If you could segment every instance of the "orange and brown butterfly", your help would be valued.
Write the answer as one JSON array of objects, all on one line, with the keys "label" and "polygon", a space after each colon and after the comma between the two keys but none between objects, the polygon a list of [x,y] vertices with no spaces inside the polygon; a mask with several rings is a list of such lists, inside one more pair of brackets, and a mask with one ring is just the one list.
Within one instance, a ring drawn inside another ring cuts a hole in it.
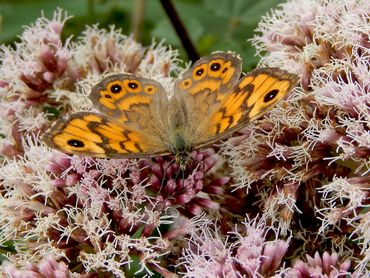
[{"label": "orange and brown butterfly", "polygon": [[80,112],[58,121],[45,133],[44,140],[48,146],[70,154],[76,154],[93,157],[108,158],[138,158],[159,156],[173,154],[181,165],[185,164],[191,151],[208,146],[238,130],[273,108],[296,84],[298,80],[297,76],[277,68],[258,68],[240,79],[242,70],[240,59],[232,53],[218,52],[197,61],[175,84],[173,97],[169,99],[165,90],[157,81],[129,74],[116,74],[107,77],[93,88],[90,97],[94,106],[101,113],[87,112]]}]

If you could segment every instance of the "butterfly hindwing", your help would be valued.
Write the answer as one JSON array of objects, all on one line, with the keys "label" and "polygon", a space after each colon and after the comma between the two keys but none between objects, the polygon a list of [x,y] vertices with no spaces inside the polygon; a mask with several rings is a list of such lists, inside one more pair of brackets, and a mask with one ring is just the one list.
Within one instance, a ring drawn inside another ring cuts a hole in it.
[{"label": "butterfly hindwing", "polygon": [[128,114],[136,113],[141,114],[143,107],[150,107],[151,110],[160,111],[161,107],[165,107],[168,101],[165,91],[159,83],[153,80],[135,76],[130,74],[115,74],[105,78],[94,87],[93,88],[90,97],[93,104],[99,111],[120,121],[125,122],[129,121]]},{"label": "butterfly hindwing", "polygon": [[182,134],[188,143],[192,144],[196,140],[204,141],[208,139],[207,130],[204,129],[204,125],[215,109],[219,106],[223,99],[236,85],[239,79],[241,72],[241,61],[239,57],[231,53],[225,53],[217,52],[207,57],[203,58],[198,61],[176,82],[174,96],[171,101],[170,110],[176,109],[178,112],[171,112],[176,117],[170,117],[172,122],[176,122],[176,125],[182,127]]}]

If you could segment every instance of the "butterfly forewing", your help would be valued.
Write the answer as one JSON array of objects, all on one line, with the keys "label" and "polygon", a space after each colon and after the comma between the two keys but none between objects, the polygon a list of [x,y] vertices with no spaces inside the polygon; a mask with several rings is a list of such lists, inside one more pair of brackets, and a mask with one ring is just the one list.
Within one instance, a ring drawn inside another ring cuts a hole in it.
[{"label": "butterfly forewing", "polygon": [[238,90],[240,90],[246,94],[245,111],[241,119],[243,123],[241,127],[245,126],[248,123],[259,117],[263,114],[270,110],[292,90],[298,81],[297,75],[289,73],[278,68],[260,68],[253,71],[241,80],[238,85]]},{"label": "butterfly forewing", "polygon": [[142,108],[149,108],[150,112],[159,113],[161,109],[167,105],[168,101],[167,94],[161,85],[157,82],[153,80],[135,76],[130,74],[117,74],[106,77],[93,88],[90,97],[93,104],[99,111],[120,121],[134,123],[128,119],[128,114],[144,114],[148,111]]},{"label": "butterfly forewing", "polygon": [[138,130],[125,125],[122,123],[101,114],[86,112],[76,113],[65,119],[58,121],[44,136],[44,140],[50,147],[72,154],[79,154],[94,157],[112,157],[116,158],[123,157],[143,157],[170,154],[166,146],[159,141]]},{"label": "butterfly forewing", "polygon": [[169,130],[166,119],[168,104],[167,95],[159,83],[155,81],[126,74],[119,74],[107,77],[94,87],[90,96],[94,106],[105,114],[89,113],[76,113],[56,123],[44,136],[46,143],[50,146],[69,153],[78,154],[94,157],[143,157],[170,154],[167,130]]}]

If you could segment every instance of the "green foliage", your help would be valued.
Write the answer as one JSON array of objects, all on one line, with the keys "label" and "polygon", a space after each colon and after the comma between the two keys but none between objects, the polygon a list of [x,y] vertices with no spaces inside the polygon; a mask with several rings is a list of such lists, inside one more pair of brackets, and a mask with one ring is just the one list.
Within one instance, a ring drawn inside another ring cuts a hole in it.
[{"label": "green foliage", "polygon": [[61,112],[60,111],[60,110],[53,108],[55,107],[48,106],[44,106],[43,108],[43,112],[51,116],[49,117],[56,120],[59,116]]},{"label": "green foliage", "polygon": [[7,260],[7,257],[4,255],[10,253],[15,253],[16,251],[14,245],[14,241],[5,241],[1,247],[0,245],[0,265],[5,261]]},{"label": "green foliage", "polygon": [[[197,50],[201,56],[207,55],[216,50],[231,50],[240,54],[244,63],[244,68],[248,70],[254,67],[259,60],[254,55],[254,50],[247,40],[253,36],[253,32],[262,15],[278,4],[279,0],[266,0],[262,1],[246,0],[235,0],[231,1],[219,0],[174,0],[173,2]],[[0,0],[0,43],[13,43],[22,30],[23,26],[28,25],[41,15],[42,10],[46,17],[51,17],[54,10],[59,7],[67,11],[69,15],[73,15],[72,19],[68,20],[63,34],[64,38],[71,36],[76,37],[86,26],[98,23],[100,27],[107,27],[112,24],[122,29],[124,33],[131,34],[132,17],[139,1],[131,0],[112,1],[106,0],[60,0],[56,1],[44,0],[26,0],[8,1]],[[157,40],[165,39],[167,43],[180,50],[183,59],[187,59],[186,54],[183,50],[181,43],[171,23],[158,0],[146,0],[140,37],[144,45],[152,42],[153,37]]]}]

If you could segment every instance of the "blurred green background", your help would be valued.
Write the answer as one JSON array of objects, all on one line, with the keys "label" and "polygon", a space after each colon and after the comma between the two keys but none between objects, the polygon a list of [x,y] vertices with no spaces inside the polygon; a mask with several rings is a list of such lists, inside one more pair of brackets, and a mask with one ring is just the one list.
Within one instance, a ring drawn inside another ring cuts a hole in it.
[{"label": "blurred green background", "polygon": [[[187,60],[186,54],[176,33],[159,0],[0,0],[0,43],[10,44],[17,40],[17,36],[22,32],[23,27],[32,23],[41,15],[42,11],[46,17],[51,18],[54,10],[59,7],[66,11],[73,16],[67,23],[62,37],[66,38],[72,35],[75,39],[87,25],[98,24],[102,28],[114,25],[122,29],[125,34],[130,34],[134,32],[136,39],[146,45],[151,43],[154,37],[157,41],[164,39],[167,43],[180,50],[181,58]],[[249,0],[174,0],[172,1],[200,56],[206,55],[217,50],[231,50],[241,54],[245,70],[254,68],[259,58],[254,56],[255,50],[247,40],[252,37],[260,18],[283,1],[273,0],[265,0],[261,1]]]}]

